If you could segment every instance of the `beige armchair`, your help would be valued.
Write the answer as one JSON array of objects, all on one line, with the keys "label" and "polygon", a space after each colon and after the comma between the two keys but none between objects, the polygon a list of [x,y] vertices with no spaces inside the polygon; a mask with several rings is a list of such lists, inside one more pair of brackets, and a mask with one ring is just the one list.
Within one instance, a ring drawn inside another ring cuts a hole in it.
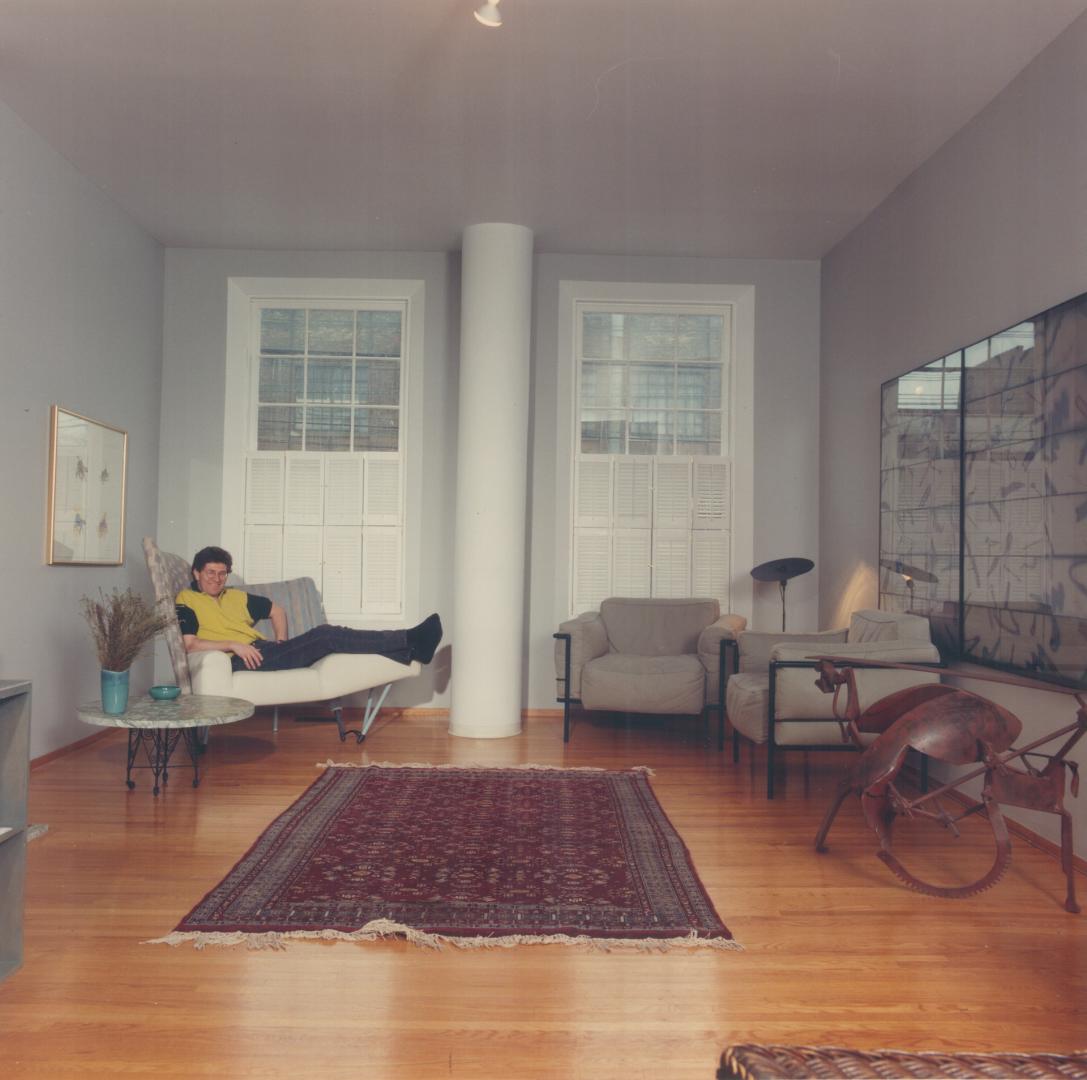
[{"label": "beige armchair", "polygon": [[744,616],[721,613],[717,599],[667,599],[611,598],[603,601],[599,612],[589,612],[562,623],[554,635],[557,699],[564,706],[564,743],[570,740],[570,704],[579,704],[588,709],[653,714],[707,715],[711,711],[718,712],[718,748],[724,748],[724,688],[729,649],[735,646],[736,635],[747,625]]},{"label": "beige armchair", "polygon": [[[920,616],[872,610],[859,610],[853,613],[848,628],[809,634],[745,632],[738,634],[738,671],[728,676],[725,696],[726,712],[733,731],[733,758],[738,759],[740,734],[757,744],[767,743],[767,798],[773,798],[777,751],[790,749],[819,750],[850,749],[834,716],[832,695],[822,693],[816,686],[812,655],[832,655],[856,660],[859,669],[867,659],[905,663],[939,664],[939,653],[931,641],[928,620]],[[917,684],[939,681],[932,673],[871,669],[857,671],[857,685],[862,709],[891,693]]]}]

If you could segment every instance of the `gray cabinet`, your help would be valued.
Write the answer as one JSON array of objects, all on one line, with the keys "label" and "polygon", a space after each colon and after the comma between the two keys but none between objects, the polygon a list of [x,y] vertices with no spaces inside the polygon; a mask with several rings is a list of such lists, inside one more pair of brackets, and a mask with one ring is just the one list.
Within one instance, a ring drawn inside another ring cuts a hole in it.
[{"label": "gray cabinet", "polygon": [[0,981],[22,964],[23,901],[26,858],[27,800],[31,682],[0,678]]}]

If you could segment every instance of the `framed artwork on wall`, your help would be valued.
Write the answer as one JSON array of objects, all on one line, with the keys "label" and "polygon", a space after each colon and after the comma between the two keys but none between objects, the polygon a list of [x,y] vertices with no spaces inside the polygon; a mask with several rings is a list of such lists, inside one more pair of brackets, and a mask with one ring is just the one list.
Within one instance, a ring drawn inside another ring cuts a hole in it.
[{"label": "framed artwork on wall", "polygon": [[882,385],[881,455],[880,607],[913,612],[930,617],[934,639],[946,659],[968,660],[1072,686],[1087,687],[1087,297],[1086,293]]},{"label": "framed artwork on wall", "polygon": [[121,565],[124,560],[125,494],[127,455],[127,432],[54,405],[51,409],[46,560],[48,565]]}]

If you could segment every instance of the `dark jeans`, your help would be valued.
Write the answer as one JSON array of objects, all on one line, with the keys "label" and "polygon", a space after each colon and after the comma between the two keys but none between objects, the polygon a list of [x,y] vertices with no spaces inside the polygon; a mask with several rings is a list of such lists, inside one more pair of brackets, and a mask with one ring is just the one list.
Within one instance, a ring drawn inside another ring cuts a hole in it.
[{"label": "dark jeans", "polygon": [[[412,657],[405,630],[361,630],[327,624],[323,624],[281,643],[258,640],[252,643],[262,653],[263,661],[257,671],[269,671],[295,669],[305,667],[332,653],[379,654],[403,664],[410,664]],[[246,670],[244,662],[236,655],[231,657],[233,671]]]}]

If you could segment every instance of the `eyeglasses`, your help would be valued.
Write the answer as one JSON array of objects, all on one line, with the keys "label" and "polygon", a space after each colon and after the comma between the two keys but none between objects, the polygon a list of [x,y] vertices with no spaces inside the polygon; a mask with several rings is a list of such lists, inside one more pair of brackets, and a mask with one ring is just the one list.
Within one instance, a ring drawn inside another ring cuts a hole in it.
[{"label": "eyeglasses", "polygon": [[196,572],[201,576],[219,580],[225,580],[228,578],[230,571],[217,571],[215,570],[206,569]]}]

